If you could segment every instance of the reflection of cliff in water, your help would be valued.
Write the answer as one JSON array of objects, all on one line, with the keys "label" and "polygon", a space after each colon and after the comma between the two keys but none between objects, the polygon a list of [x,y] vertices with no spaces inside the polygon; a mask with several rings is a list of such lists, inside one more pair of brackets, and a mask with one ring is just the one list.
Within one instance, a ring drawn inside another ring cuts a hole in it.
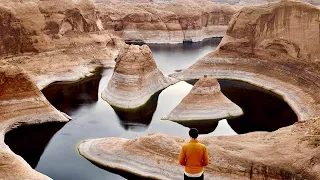
[{"label": "reflection of cliff in water", "polygon": [[256,131],[274,131],[282,127],[288,126],[294,124],[298,119],[296,114],[291,108],[282,98],[271,92],[245,82],[238,81],[224,80],[219,80],[221,87],[221,91],[231,100],[243,109],[244,115],[234,119],[228,121],[229,125],[238,133],[241,134]]},{"label": "reflection of cliff in water", "polygon": [[118,117],[123,128],[127,130],[140,131],[147,129],[152,120],[153,115],[157,107],[159,94],[162,92],[160,91],[155,94],[149,99],[147,103],[140,107],[136,109],[121,109],[116,107],[112,107],[116,113]]},{"label": "reflection of cliff in water", "polygon": [[[232,101],[243,109],[244,115],[233,119],[229,119],[228,123],[234,131],[240,134],[257,131],[274,131],[282,127],[288,126],[294,124],[298,119],[296,114],[291,108],[282,98],[271,92],[245,82],[233,80],[219,80],[221,88],[221,92]],[[193,85],[195,84],[197,80],[189,80],[187,82]]]},{"label": "reflection of cliff in water", "polygon": [[195,121],[189,122],[185,122],[181,123],[183,122],[175,121],[175,122],[180,124],[186,127],[191,128],[197,128],[200,135],[201,134],[208,134],[214,131],[217,127],[219,122],[216,121],[218,120],[210,121],[204,120],[207,122],[200,122],[196,120]]},{"label": "reflection of cliff in water", "polygon": [[61,129],[66,123],[54,123],[49,123],[23,126],[6,133],[5,138],[5,142],[15,154],[17,154],[24,158],[29,164],[32,168],[36,167],[44,150],[51,139],[55,133]]},{"label": "reflection of cliff in water", "polygon": [[94,75],[74,82],[56,82],[51,84],[42,90],[42,92],[50,103],[59,110],[68,113],[84,104],[87,104],[95,102],[98,100],[98,93],[99,83],[101,79],[101,72]]}]

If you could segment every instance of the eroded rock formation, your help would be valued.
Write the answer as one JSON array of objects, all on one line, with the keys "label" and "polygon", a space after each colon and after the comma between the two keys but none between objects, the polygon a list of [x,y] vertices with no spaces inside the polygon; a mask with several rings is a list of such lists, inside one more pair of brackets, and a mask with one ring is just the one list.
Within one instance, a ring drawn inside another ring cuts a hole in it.
[{"label": "eroded rock formation", "polygon": [[[205,170],[205,175],[207,179],[237,179],[241,180],[258,179],[277,179],[318,180],[320,176],[320,172],[319,168],[320,164],[320,146],[319,142],[320,134],[320,119],[316,119],[297,123],[294,125],[268,133],[259,132],[236,136],[214,137],[210,137],[200,138],[200,142],[206,145],[209,153],[210,161],[209,165]],[[86,140],[80,144],[78,148],[81,155],[93,162],[103,166],[119,169],[146,177],[151,177],[157,179],[181,179],[183,172],[183,167],[178,164],[178,155],[183,143],[187,143],[188,140],[161,134],[153,134],[130,140],[121,138],[107,138]]]},{"label": "eroded rock formation", "polygon": [[26,72],[20,68],[12,66],[2,66],[0,69],[0,142],[0,179],[35,179],[39,180],[50,179],[50,178],[35,171],[19,156],[14,154],[6,144],[4,144],[4,134],[12,129],[22,125],[45,123],[46,122],[66,122],[69,120],[52,106],[46,99],[37,87],[26,74]]},{"label": "eroded rock formation", "polygon": [[226,78],[245,81],[264,88],[283,96],[284,99],[293,109],[297,113],[299,120],[305,120],[314,117],[320,116],[320,97],[318,92],[320,91],[320,70],[319,66],[320,58],[320,34],[319,25],[320,10],[314,6],[306,3],[291,1],[281,1],[281,2],[255,7],[245,7],[238,12],[231,21],[226,35],[223,39],[217,50],[202,58],[193,65],[180,73],[173,74],[172,77],[178,78],[183,80],[190,79],[198,79],[205,74],[212,75],[217,78]]},{"label": "eroded rock formation", "polygon": [[109,82],[107,87],[102,94],[102,98],[107,101],[111,105],[119,108],[130,109],[138,108],[147,102],[153,94],[177,82],[175,79],[166,77],[159,71],[153,58],[152,53],[150,49],[147,45],[140,46],[136,45],[125,45],[121,50],[118,57],[116,61],[116,65],[112,77]]},{"label": "eroded rock formation", "polygon": [[243,114],[241,108],[228,99],[221,91],[219,82],[214,78],[205,76],[196,82],[194,86],[188,95],[172,110],[168,116],[162,119],[166,119],[178,122],[182,124],[195,121],[193,122],[202,123],[216,121],[227,118],[228,119],[232,118],[237,117]]},{"label": "eroded rock formation", "polygon": [[148,43],[182,43],[183,40],[194,41],[199,41],[209,37],[222,37],[225,33],[228,24],[232,16],[237,11],[231,5],[215,3],[205,0],[177,0],[141,1],[137,1],[101,0],[97,0],[96,5],[100,13],[99,16],[101,19],[104,29],[109,30],[113,32],[127,40],[142,40]]},{"label": "eroded rock formation", "polygon": [[76,80],[91,72],[96,66],[114,66],[114,62],[119,50],[124,43],[121,39],[104,31],[94,5],[90,0],[84,0],[75,2],[70,0],[60,0],[54,1],[50,0],[38,1],[12,1],[0,0],[1,21],[0,42],[0,65],[14,65],[21,66],[26,69],[38,86],[42,88],[52,82],[64,80]]}]

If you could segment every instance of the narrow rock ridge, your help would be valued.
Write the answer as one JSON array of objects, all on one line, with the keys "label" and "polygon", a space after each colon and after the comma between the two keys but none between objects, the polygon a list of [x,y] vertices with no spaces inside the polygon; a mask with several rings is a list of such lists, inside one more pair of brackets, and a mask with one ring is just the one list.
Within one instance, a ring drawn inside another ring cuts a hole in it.
[{"label": "narrow rock ridge", "polygon": [[168,116],[162,119],[166,119],[182,123],[187,122],[197,121],[201,122],[210,121],[218,121],[222,119],[228,119],[237,117],[243,114],[243,112],[241,108],[235,104],[224,95],[222,94],[219,83],[216,78],[205,76],[196,82],[194,86],[187,96],[170,112]]},{"label": "narrow rock ridge", "polygon": [[162,0],[158,1],[130,1],[108,0],[102,0],[95,3],[100,14],[99,16],[102,22],[104,29],[109,31],[118,35],[126,40],[141,40],[147,43],[181,43],[185,40],[194,42],[213,37],[221,37],[225,34],[227,27],[232,15],[236,12],[236,8],[226,4],[215,3],[205,0],[173,0],[166,1]]},{"label": "narrow rock ridge", "polygon": [[271,91],[282,96],[297,114],[299,120],[306,120],[311,118],[320,116],[320,97],[318,92],[320,91],[320,70],[319,66],[320,48],[320,36],[319,25],[320,10],[310,4],[288,0],[261,6],[250,7],[246,7],[239,11],[231,21],[226,35],[215,52],[210,53],[196,62],[196,63],[187,69],[179,73],[175,73],[169,76],[182,80],[195,79],[201,78],[204,74],[211,75],[217,78],[231,79],[244,81],[258,86]]},{"label": "narrow rock ridge", "polygon": [[20,68],[12,66],[0,66],[0,143],[0,179],[16,180],[17,179],[32,179],[39,180],[50,179],[50,178],[37,172],[30,167],[31,166],[19,156],[13,153],[10,149],[4,142],[4,137],[5,133],[22,125],[37,124],[48,122],[65,122],[69,121],[66,117],[52,106],[46,99],[37,87],[26,74],[26,72]]},{"label": "narrow rock ridge", "polygon": [[[206,137],[200,138],[200,142],[206,145],[209,153],[210,161],[209,166],[205,168],[205,175],[207,179],[237,179],[241,180],[258,179],[277,179],[318,180],[320,176],[319,165],[320,152],[319,135],[320,119],[315,119],[297,123],[291,126],[280,129],[274,132],[269,132],[265,133],[259,132],[236,136],[212,137]],[[81,155],[93,162],[102,166],[118,169],[143,176],[158,179],[180,179],[183,175],[183,167],[178,164],[178,155],[182,145],[188,142],[188,140],[161,134],[152,134],[130,140],[121,138],[106,138],[85,140],[79,145],[78,149]]]},{"label": "narrow rock ridge", "polygon": [[161,90],[179,81],[175,80],[176,79],[166,77],[159,71],[153,58],[152,53],[150,49],[147,45],[140,46],[136,45],[124,45],[124,47],[122,48],[116,61],[116,65],[112,77],[109,82],[107,88],[103,92],[101,97],[113,106],[120,108],[129,109],[134,109],[139,107],[145,104],[149,100],[152,95]]}]

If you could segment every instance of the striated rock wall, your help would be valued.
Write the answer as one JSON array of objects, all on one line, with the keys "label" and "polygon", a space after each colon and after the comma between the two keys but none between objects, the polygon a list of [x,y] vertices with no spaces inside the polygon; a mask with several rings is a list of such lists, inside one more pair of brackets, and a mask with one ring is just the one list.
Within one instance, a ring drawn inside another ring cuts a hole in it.
[{"label": "striated rock wall", "polygon": [[120,38],[104,31],[96,11],[94,4],[89,0],[73,1],[69,0],[19,1],[12,1],[0,0],[0,21],[4,22],[0,24],[0,65],[14,65],[23,67],[37,84],[40,89],[52,82],[64,80],[76,80],[93,71],[95,67],[102,66],[106,67],[114,66],[114,60],[124,43]]},{"label": "striated rock wall", "polygon": [[304,3],[289,1],[284,1],[280,3],[275,3],[255,8],[253,7],[246,7],[236,13],[234,18],[230,23],[230,25],[227,31],[227,35],[220,44],[219,49],[219,53],[232,52],[243,55],[254,55],[262,58],[288,60],[288,61],[301,60],[311,62],[320,62],[320,11],[317,7]]},{"label": "striated rock wall", "polygon": [[60,0],[54,1],[50,0],[38,1],[8,1],[2,0],[0,3],[0,15],[1,29],[0,33],[1,37],[0,44],[0,56],[30,52],[44,52],[64,48],[66,48],[71,44],[67,43],[56,43],[60,37],[68,32],[92,32],[101,31],[103,28],[97,16],[97,13],[93,4],[90,0],[81,0],[76,3],[70,0]]},{"label": "striated rock wall", "polygon": [[0,69],[0,142],[0,179],[6,179],[11,180],[18,179],[35,179],[39,180],[50,179],[50,178],[35,171],[19,156],[14,154],[4,142],[4,134],[14,128],[16,128],[22,125],[31,124],[36,124],[48,122],[66,122],[69,120],[52,106],[46,99],[37,87],[26,74],[26,72],[20,68],[12,66],[1,66]]},{"label": "striated rock wall", "polygon": [[320,97],[318,92],[320,91],[320,70],[319,66],[320,58],[320,34],[319,25],[320,9],[312,5],[306,3],[287,0],[260,6],[246,7],[237,12],[230,23],[226,34],[216,51],[210,53],[182,72],[173,74],[172,77],[183,79],[197,79],[201,77],[205,74],[212,75],[217,78],[225,78],[245,81],[271,91],[282,96],[287,103],[291,106],[298,116],[299,120],[306,120],[311,118],[320,116]]},{"label": "striated rock wall", "polygon": [[229,5],[210,2],[205,0],[198,0],[158,1],[128,1],[106,0],[101,1],[96,1],[96,5],[99,11],[99,16],[105,29],[115,33],[126,39],[142,40],[148,43],[180,43],[184,40],[200,41],[205,38],[212,37],[222,37],[232,16],[237,11]]}]

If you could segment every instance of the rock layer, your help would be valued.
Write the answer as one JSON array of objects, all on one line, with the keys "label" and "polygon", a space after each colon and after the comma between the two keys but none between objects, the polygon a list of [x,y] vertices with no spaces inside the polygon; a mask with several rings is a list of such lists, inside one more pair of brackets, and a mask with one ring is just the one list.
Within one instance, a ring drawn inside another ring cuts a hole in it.
[{"label": "rock layer", "polygon": [[1,23],[0,58],[0,65],[14,65],[23,67],[37,84],[40,89],[54,81],[71,80],[76,80],[88,74],[99,66],[109,67],[115,65],[114,61],[120,49],[124,43],[121,39],[104,31],[94,6],[92,2],[86,0],[74,2],[70,0],[61,0],[53,1],[51,0],[26,2],[22,1],[10,1],[0,0]]},{"label": "rock layer", "polygon": [[214,37],[222,37],[225,33],[228,24],[232,15],[237,11],[231,5],[215,3],[205,0],[168,0],[146,1],[132,1],[128,0],[124,1],[114,0],[97,0],[96,5],[100,14],[99,16],[102,22],[104,29],[109,30],[114,33],[127,40],[141,40],[147,43],[181,43],[185,40],[190,41],[200,41],[205,38]]},{"label": "rock layer", "polygon": [[193,79],[198,79],[205,74],[211,75],[217,78],[222,78],[240,80],[248,82],[274,92],[282,96],[298,115],[299,120],[304,120],[320,116],[320,97],[318,92],[320,91],[319,60],[320,54],[319,25],[320,10],[312,5],[306,3],[291,1],[283,1],[276,3],[272,3],[267,5],[252,7],[246,7],[239,11],[231,21],[226,35],[215,52],[213,52],[202,58],[193,65],[180,73],[174,74],[171,76],[182,80]]},{"label": "rock layer", "polygon": [[[266,133],[259,132],[236,136],[216,137],[210,137],[200,138],[200,142],[206,145],[209,153],[210,161],[209,166],[205,168],[205,175],[207,179],[239,179],[243,180],[256,179],[277,179],[318,180],[320,176],[319,166],[320,150],[319,137],[320,139],[320,119],[316,119],[297,123],[289,127],[280,129],[274,132]],[[118,169],[143,176],[158,179],[180,179],[183,175],[183,167],[178,164],[178,155],[183,143],[187,143],[188,140],[161,134],[152,134],[130,140],[121,138],[107,138],[86,140],[81,143],[78,148],[81,155],[93,162],[102,166]]]},{"label": "rock layer", "polygon": [[216,121],[227,118],[232,118],[237,117],[243,114],[241,108],[228,99],[221,91],[219,82],[214,78],[205,76],[196,82],[194,86],[188,95],[170,112],[168,116],[164,118],[170,120],[175,121],[181,123],[186,123],[190,121],[204,122],[213,120]]},{"label": "rock layer", "polygon": [[5,143],[4,145],[4,134],[12,129],[22,125],[43,123],[48,122],[66,122],[69,120],[52,106],[50,104],[36,86],[21,68],[10,66],[1,66],[0,69],[0,142],[0,170],[0,179],[42,179],[50,179],[50,178],[35,171],[19,156],[15,155]]},{"label": "rock layer", "polygon": [[153,58],[152,53],[149,47],[145,45],[141,46],[135,45],[125,45],[121,50],[117,59],[116,64],[113,75],[108,84],[108,87],[104,90],[102,94],[102,98],[107,101],[111,105],[119,108],[130,109],[138,108],[147,102],[153,94],[177,82],[175,79],[166,77],[159,71]]}]

